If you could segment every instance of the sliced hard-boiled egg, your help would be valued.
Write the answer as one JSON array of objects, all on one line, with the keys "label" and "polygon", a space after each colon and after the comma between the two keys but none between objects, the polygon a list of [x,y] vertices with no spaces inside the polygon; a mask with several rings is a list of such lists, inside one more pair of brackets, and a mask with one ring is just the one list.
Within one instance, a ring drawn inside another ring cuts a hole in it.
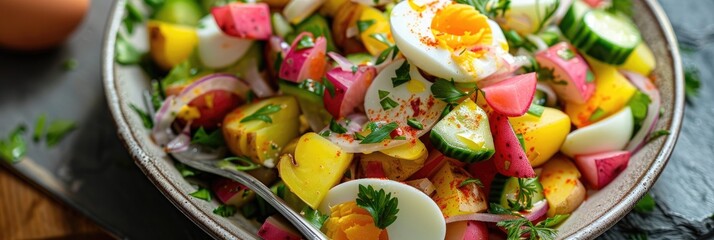
[{"label": "sliced hard-boiled egg", "polygon": [[200,59],[205,66],[212,68],[221,68],[226,67],[232,64],[242,57],[249,49],[253,42],[252,40],[233,37],[224,33],[219,28],[212,15],[209,15],[201,19],[197,33],[199,39],[198,44],[198,51]]},{"label": "sliced hard-boiled egg", "polygon": [[543,27],[548,25],[552,18],[545,19],[546,13],[550,10],[557,10],[559,6],[553,5],[559,3],[555,0],[510,0],[509,10],[505,13],[505,27],[516,31],[520,34],[525,35],[534,33],[539,27]]},{"label": "sliced hard-boiled egg", "polygon": [[467,5],[454,3],[449,0],[434,0],[428,1],[406,0],[396,5],[391,13],[390,21],[392,34],[397,46],[403,55],[419,68],[434,76],[459,82],[475,82],[508,69],[501,66],[512,64],[515,60],[508,52],[508,44],[498,24],[477,11],[474,7]]},{"label": "sliced hard-boiled egg", "polygon": [[[413,187],[406,184],[390,180],[378,179],[357,179],[340,184],[331,189],[318,208],[319,211],[325,214],[330,214],[332,207],[345,203],[353,202],[356,200],[359,190],[359,185],[367,186],[371,186],[378,191],[382,189],[398,199],[398,208],[397,219],[385,229],[387,229],[389,239],[444,239],[446,231],[446,226],[445,221],[439,208],[434,201],[425,194]],[[330,225],[330,219],[326,222],[326,226]]]},{"label": "sliced hard-boiled egg", "polygon": [[581,155],[621,150],[624,148],[631,138],[634,124],[630,107],[626,107],[605,119],[599,121],[593,124],[576,130],[568,134],[561,148],[561,152],[570,157],[577,155]]}]

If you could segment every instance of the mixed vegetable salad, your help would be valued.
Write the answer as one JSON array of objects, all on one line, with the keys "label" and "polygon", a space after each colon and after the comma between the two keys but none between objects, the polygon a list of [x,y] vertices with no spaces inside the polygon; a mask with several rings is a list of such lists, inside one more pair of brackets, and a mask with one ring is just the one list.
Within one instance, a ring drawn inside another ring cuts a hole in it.
[{"label": "mixed vegetable salad", "polygon": [[[668,133],[653,129],[661,113],[659,92],[649,77],[655,65],[655,58],[630,19],[631,5],[625,0],[267,0],[259,1],[201,0],[145,0],[143,5],[128,3],[124,27],[117,40],[117,63],[138,64],[153,78],[147,109],[131,105],[151,131],[151,138],[168,153],[187,152],[222,158],[223,167],[246,171],[274,189],[274,193],[333,239],[483,239],[499,235],[512,239],[555,239],[557,226],[586,200],[588,191],[603,189],[627,167],[630,157],[650,139]],[[263,225],[257,235],[265,239],[301,239],[301,235],[283,221],[267,203],[238,182],[198,172],[176,162],[183,176],[202,179],[206,184],[190,195],[206,200],[216,197],[222,205],[213,212],[224,217],[239,212]],[[144,55],[125,39],[147,16],[148,53]]]}]

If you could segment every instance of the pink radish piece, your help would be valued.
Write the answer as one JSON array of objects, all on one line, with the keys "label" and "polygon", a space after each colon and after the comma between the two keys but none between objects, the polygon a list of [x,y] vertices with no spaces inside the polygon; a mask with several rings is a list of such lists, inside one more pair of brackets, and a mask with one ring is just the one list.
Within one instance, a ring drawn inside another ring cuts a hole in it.
[{"label": "pink radish piece", "polygon": [[494,164],[494,160],[490,159],[489,160],[473,163],[468,166],[468,172],[472,174],[475,178],[479,179],[484,186],[484,191],[487,197],[490,193],[491,184],[493,180],[498,172]]},{"label": "pink radish piece", "polygon": [[324,75],[327,62],[326,55],[325,57],[327,44],[324,37],[319,37],[314,40],[314,46],[301,49],[298,49],[298,43],[305,37],[314,38],[311,32],[303,32],[295,38],[280,67],[279,76],[282,79],[294,82],[299,82],[310,79],[319,81]]},{"label": "pink radish piece", "polygon": [[226,34],[240,38],[260,40],[268,40],[272,34],[272,30],[270,18],[270,13],[269,6],[264,3],[245,4],[236,2],[219,7],[216,7],[211,10],[213,16],[220,29]]},{"label": "pink radish piece", "polygon": [[241,206],[246,200],[243,196],[248,189],[248,188],[241,184],[235,181],[225,178],[220,177],[213,181],[211,187],[212,192],[213,192],[221,203],[237,206]]},{"label": "pink radish piece", "polygon": [[537,79],[535,73],[529,73],[527,74],[519,75],[482,88],[486,100],[491,107],[496,111],[501,114],[512,117],[520,116],[526,113],[532,101],[536,89]]},{"label": "pink radish piece", "polygon": [[447,224],[447,227],[445,240],[485,240],[489,239],[488,230],[487,226],[483,222],[471,221],[461,221]]},{"label": "pink radish piece", "polygon": [[531,178],[535,177],[535,173],[526,155],[521,146],[519,141],[510,124],[507,117],[494,111],[489,113],[489,123],[493,137],[496,152],[492,158],[495,166],[499,173],[508,176],[522,178]]},{"label": "pink radish piece", "polygon": [[575,158],[575,162],[578,168],[583,174],[586,179],[594,189],[600,189],[604,187],[614,180],[627,166],[631,155],[629,151],[612,151],[614,152],[609,152],[586,155],[577,155]]},{"label": "pink radish piece", "polygon": [[267,218],[261,227],[258,232],[258,236],[265,240],[299,240],[303,238],[301,236],[293,226],[284,222],[283,218],[275,215]]},{"label": "pink radish piece", "polygon": [[544,81],[551,86],[558,96],[560,98],[566,101],[581,104],[586,102],[593,94],[595,90],[594,75],[590,72],[590,82],[588,78],[589,67],[583,57],[578,54],[572,46],[565,42],[561,42],[535,55],[541,70],[548,71],[552,70],[552,78],[545,79],[545,76],[541,75],[539,80]]},{"label": "pink radish piece", "polygon": [[339,67],[334,68],[327,72],[326,76],[328,81],[334,86],[334,94],[327,89],[326,88],[323,97],[326,110],[336,118],[340,118],[346,116],[359,106],[362,106],[364,102],[365,94],[376,74],[376,70],[374,67],[366,66],[360,66],[354,73],[352,70],[346,71]]}]

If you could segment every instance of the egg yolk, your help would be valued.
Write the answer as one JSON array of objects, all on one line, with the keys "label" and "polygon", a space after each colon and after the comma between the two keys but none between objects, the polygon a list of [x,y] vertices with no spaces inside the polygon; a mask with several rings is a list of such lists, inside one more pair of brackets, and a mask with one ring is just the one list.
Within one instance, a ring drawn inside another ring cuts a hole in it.
[{"label": "egg yolk", "polygon": [[438,11],[432,21],[431,26],[431,30],[439,47],[450,51],[453,59],[460,67],[474,77],[478,77],[473,61],[484,56],[489,50],[489,48],[493,41],[492,32],[486,16],[477,11],[474,7],[463,4],[451,4]]},{"label": "egg yolk", "polygon": [[387,232],[388,231],[377,228],[374,224],[372,216],[364,209],[358,206],[355,201],[344,203],[331,207],[331,213],[323,228],[328,238],[335,240],[359,240],[370,239],[389,240]]}]

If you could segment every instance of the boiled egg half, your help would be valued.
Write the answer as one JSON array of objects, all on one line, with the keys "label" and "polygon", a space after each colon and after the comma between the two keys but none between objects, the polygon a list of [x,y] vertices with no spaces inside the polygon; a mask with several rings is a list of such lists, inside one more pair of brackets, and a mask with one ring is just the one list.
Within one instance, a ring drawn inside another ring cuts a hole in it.
[{"label": "boiled egg half", "polygon": [[406,0],[396,5],[391,13],[390,21],[392,33],[397,46],[403,55],[411,62],[424,71],[435,76],[460,82],[475,82],[505,70],[503,66],[514,62],[514,57],[508,53],[508,44],[498,24],[479,12],[473,7],[468,5],[455,3],[450,0]]}]

